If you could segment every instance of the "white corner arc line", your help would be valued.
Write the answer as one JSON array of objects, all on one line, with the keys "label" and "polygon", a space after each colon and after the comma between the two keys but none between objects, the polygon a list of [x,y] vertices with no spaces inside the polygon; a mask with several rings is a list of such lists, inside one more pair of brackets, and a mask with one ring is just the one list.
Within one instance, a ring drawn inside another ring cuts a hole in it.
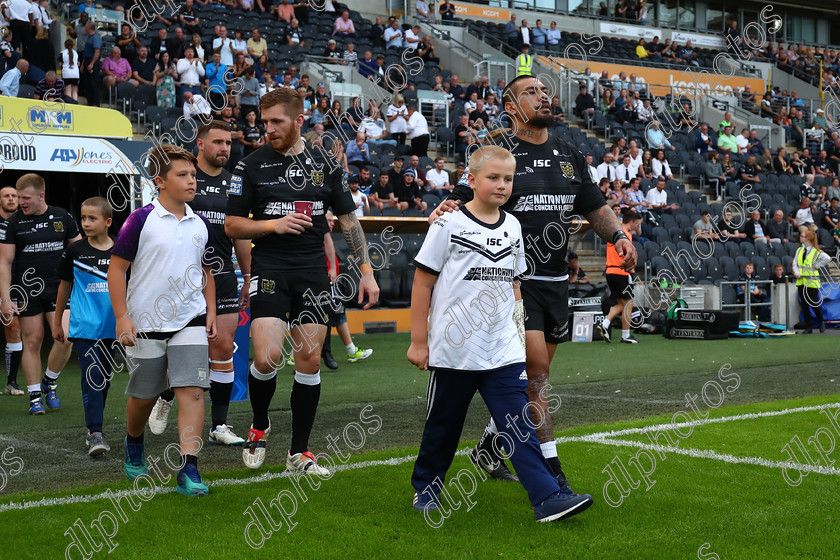
[{"label": "white corner arc line", "polygon": [[792,408],[778,411],[772,411],[757,413],[750,413],[679,423],[658,424],[658,425],[589,434],[585,436],[560,437],[554,441],[559,444],[567,442],[586,441],[579,438],[612,438],[626,435],[643,434],[653,431],[661,431],[712,424],[777,416],[805,412],[817,411],[832,408],[840,408],[840,403],[831,403],[831,404]]},{"label": "white corner arc line", "polygon": [[792,469],[823,474],[840,476],[840,469],[833,467],[816,466],[808,464],[795,463],[791,461],[774,461],[758,457],[742,457],[718,453],[713,450],[705,450],[654,445],[633,441],[604,438],[595,438],[583,436],[580,441],[590,442],[625,447],[631,447],[667,453],[677,454],[697,458],[703,458],[721,461],[732,464],[746,464],[778,469]]}]

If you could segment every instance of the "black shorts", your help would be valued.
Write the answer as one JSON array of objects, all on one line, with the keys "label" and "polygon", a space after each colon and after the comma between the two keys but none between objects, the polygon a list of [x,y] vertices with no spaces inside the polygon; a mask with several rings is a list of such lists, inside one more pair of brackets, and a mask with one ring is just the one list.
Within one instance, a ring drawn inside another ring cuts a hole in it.
[{"label": "black shorts", "polygon": [[[19,316],[24,317],[35,316],[42,313],[54,312],[56,308],[56,303],[59,284],[61,280],[51,281],[44,281],[42,290],[40,284],[24,289],[25,293],[25,299],[20,288],[14,288],[11,290],[12,298],[20,311]],[[24,283],[18,283],[17,286],[24,286]]]},{"label": "black shorts", "polygon": [[342,324],[347,322],[344,304],[342,300],[338,296],[333,285],[331,285],[332,289],[332,308],[328,310],[330,315],[328,326],[333,327],[338,327]]},{"label": "black shorts", "polygon": [[606,274],[606,278],[612,297],[616,299],[629,300],[633,298],[632,291],[632,283],[630,275]]},{"label": "black shorts", "polygon": [[521,281],[520,287],[526,315],[525,322],[525,331],[534,330],[543,331],[546,343],[557,344],[567,341],[569,336],[568,319],[568,281],[556,281],[526,280]]},{"label": "black shorts", "polygon": [[238,282],[236,275],[234,271],[227,271],[214,276],[216,299],[216,311],[217,315],[235,313],[239,313],[239,296],[237,288]]},{"label": "black shorts", "polygon": [[316,270],[275,271],[253,271],[249,288],[251,319],[266,318],[278,318],[290,325],[315,323],[326,325],[333,313],[331,288],[326,267]]}]

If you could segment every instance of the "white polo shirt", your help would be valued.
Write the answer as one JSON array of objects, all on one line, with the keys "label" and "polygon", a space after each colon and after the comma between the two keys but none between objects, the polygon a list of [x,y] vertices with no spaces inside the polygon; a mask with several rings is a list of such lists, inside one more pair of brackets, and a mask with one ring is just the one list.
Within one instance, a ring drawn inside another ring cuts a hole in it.
[{"label": "white polo shirt", "polygon": [[211,227],[207,219],[196,213],[187,205],[185,216],[179,220],[175,215],[167,211],[156,198],[149,204],[131,213],[121,229],[111,253],[132,262],[127,288],[127,308],[137,332],[174,332],[182,329],[192,320],[207,312],[206,303],[202,291],[204,283],[203,279],[202,260],[206,250],[211,246]]}]

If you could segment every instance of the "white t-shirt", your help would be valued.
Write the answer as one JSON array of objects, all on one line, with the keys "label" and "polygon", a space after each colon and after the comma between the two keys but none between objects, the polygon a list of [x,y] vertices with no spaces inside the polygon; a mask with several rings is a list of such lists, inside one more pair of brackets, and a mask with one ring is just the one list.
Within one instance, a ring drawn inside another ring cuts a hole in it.
[{"label": "white t-shirt", "polygon": [[351,196],[353,200],[356,207],[355,212],[356,216],[364,216],[364,209],[367,202],[367,196],[361,190],[357,190],[354,194],[351,189]]},{"label": "white t-shirt", "polygon": [[418,111],[415,111],[407,121],[407,138],[411,140],[424,135],[430,134],[426,118]]},{"label": "white t-shirt", "polygon": [[231,67],[234,64],[233,47],[233,40],[227,37],[223,40],[220,36],[213,40],[212,46],[214,50],[217,48],[221,47],[220,52],[221,59],[220,63]]},{"label": "white t-shirt", "polygon": [[524,362],[525,356],[513,318],[514,300],[512,281],[527,272],[521,226],[516,218],[502,210],[498,223],[488,225],[476,219],[465,207],[461,211],[443,214],[431,225],[415,261],[417,267],[438,277],[432,294],[429,327],[429,367],[474,371],[482,371]]},{"label": "white t-shirt", "polygon": [[442,188],[448,183],[449,179],[449,174],[445,169],[439,172],[434,168],[425,173],[427,183],[430,187],[438,189]]},{"label": "white t-shirt", "polygon": [[358,130],[364,132],[369,137],[378,138],[385,130],[384,123],[381,119],[373,120],[372,118],[366,117],[362,121]]},{"label": "white t-shirt", "polygon": [[653,159],[651,163],[652,174],[656,177],[663,176],[668,177],[672,175],[669,164],[668,164],[667,160],[661,162],[657,159]]},{"label": "white t-shirt", "polygon": [[749,144],[749,140],[742,135],[744,134],[740,134],[736,136],[736,141],[740,152],[744,154]]},{"label": "white t-shirt", "polygon": [[407,108],[404,104],[400,107],[390,104],[385,115],[389,117],[399,115],[397,118],[391,121],[390,132],[392,134],[405,132],[407,127],[407,119],[408,113]]}]

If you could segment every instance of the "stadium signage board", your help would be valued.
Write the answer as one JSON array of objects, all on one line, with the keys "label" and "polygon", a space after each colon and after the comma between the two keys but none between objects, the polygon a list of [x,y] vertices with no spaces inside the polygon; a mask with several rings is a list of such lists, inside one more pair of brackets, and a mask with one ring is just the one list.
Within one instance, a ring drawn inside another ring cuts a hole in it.
[{"label": "stadium signage board", "polygon": [[104,139],[86,138],[40,134],[0,134],[0,164],[6,169],[19,169],[31,171],[62,171],[80,173],[97,173],[106,174],[110,172],[120,173],[119,169],[134,169],[131,160],[111,143]]},{"label": "stadium signage board", "polygon": [[23,98],[4,97],[0,117],[0,132],[4,131],[29,135],[43,134],[98,138],[131,138],[133,134],[131,122],[121,113],[115,110],[54,102],[46,102]]},{"label": "stadium signage board", "polygon": [[627,36],[636,38],[653,39],[654,36],[662,36],[662,30],[650,27],[616,23],[612,22],[600,22],[600,33],[609,36]]},{"label": "stadium signage board", "polygon": [[[477,17],[502,21],[509,21],[511,12],[509,10],[495,7],[479,6],[459,3],[455,5],[457,17]],[[438,2],[438,7],[444,2]]]}]

